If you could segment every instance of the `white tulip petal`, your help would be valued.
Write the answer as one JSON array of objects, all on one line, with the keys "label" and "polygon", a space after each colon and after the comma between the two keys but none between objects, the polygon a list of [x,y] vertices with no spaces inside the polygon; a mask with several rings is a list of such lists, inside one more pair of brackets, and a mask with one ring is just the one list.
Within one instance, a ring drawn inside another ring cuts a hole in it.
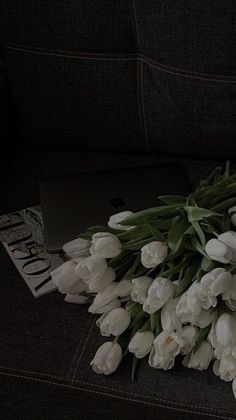
[{"label": "white tulip petal", "polygon": [[127,230],[131,228],[130,226],[121,225],[120,222],[124,221],[126,218],[132,214],[134,213],[130,211],[122,211],[124,212],[120,212],[111,216],[108,222],[108,226],[113,229],[123,230]]},{"label": "white tulip petal", "polygon": [[119,255],[121,251],[121,244],[119,238],[115,235],[108,232],[97,232],[99,233],[95,233],[92,237],[92,244],[90,248],[90,252],[92,256],[93,255],[103,258],[111,258],[115,257]]},{"label": "white tulip petal", "polygon": [[236,378],[234,378],[234,380],[232,382],[232,388],[235,399],[236,397]]},{"label": "white tulip petal", "polygon": [[64,244],[62,248],[66,254],[66,255],[72,259],[75,259],[81,257],[88,257],[89,255],[89,250],[91,245],[91,241],[80,238],[78,238]]},{"label": "white tulip petal", "polygon": [[102,320],[100,324],[100,330],[102,335],[107,337],[111,335],[115,336],[119,336],[120,335],[127,329],[129,325],[131,320],[131,316],[130,315],[125,309],[121,308],[116,308],[108,313]]},{"label": "white tulip petal", "polygon": [[212,239],[207,242],[207,243],[205,247],[205,250],[208,255],[212,260],[227,264],[231,262],[233,257],[232,251],[230,247],[225,244],[217,239]]},{"label": "white tulip petal", "polygon": [[116,370],[120,363],[122,359],[122,351],[120,346],[118,343],[108,342],[100,346],[90,364],[95,373],[103,374],[107,375],[112,373]]},{"label": "white tulip petal", "polygon": [[163,243],[159,241],[154,241],[149,243],[141,248],[141,261],[143,266],[147,268],[150,268],[155,267],[164,261],[168,253],[168,247]]},{"label": "white tulip petal", "polygon": [[141,332],[138,331],[133,337],[130,342],[128,348],[129,346],[129,350],[132,354],[133,352],[137,358],[144,358],[151,351],[154,339],[154,335],[151,331],[147,331]]},{"label": "white tulip petal", "polygon": [[70,303],[80,304],[84,304],[88,303],[89,299],[89,297],[81,295],[69,294],[68,293],[65,297],[65,302]]},{"label": "white tulip petal", "polygon": [[52,282],[57,286],[58,290],[62,293],[71,293],[78,294],[85,290],[86,289],[86,285],[75,271],[76,264],[71,260],[69,260],[51,272]]},{"label": "white tulip petal", "polygon": [[205,370],[208,368],[213,357],[213,349],[211,345],[211,344],[206,341],[204,341],[198,349],[194,352],[192,352],[190,356],[187,355],[182,362],[185,367],[192,368],[199,370]]}]

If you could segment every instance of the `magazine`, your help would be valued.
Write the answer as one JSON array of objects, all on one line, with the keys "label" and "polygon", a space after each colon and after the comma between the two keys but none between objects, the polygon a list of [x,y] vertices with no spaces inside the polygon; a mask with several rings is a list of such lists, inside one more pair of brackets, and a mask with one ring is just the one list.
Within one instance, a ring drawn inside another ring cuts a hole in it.
[{"label": "magazine", "polygon": [[65,261],[61,254],[49,254],[46,250],[44,240],[44,228],[43,224],[42,211],[40,206],[36,206],[5,215],[0,216],[0,240],[20,274],[36,299],[39,297],[54,291],[57,289],[51,280],[51,272]]}]

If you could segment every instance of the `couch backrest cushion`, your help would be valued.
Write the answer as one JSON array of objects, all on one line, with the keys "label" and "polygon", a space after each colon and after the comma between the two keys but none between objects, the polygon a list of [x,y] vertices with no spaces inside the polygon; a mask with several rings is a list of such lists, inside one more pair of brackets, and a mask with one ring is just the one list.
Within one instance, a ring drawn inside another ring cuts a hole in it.
[{"label": "couch backrest cushion", "polygon": [[51,147],[64,147],[85,150],[105,150],[139,152],[145,151],[186,156],[224,158],[230,157],[236,153],[234,138],[236,133],[235,102],[236,83],[234,38],[236,30],[234,19],[236,12],[236,3],[232,0],[226,2],[206,0],[185,0],[177,2],[173,0],[98,0],[63,1],[55,0],[2,0],[3,32],[2,40],[9,82],[14,99],[24,127],[24,142]]}]

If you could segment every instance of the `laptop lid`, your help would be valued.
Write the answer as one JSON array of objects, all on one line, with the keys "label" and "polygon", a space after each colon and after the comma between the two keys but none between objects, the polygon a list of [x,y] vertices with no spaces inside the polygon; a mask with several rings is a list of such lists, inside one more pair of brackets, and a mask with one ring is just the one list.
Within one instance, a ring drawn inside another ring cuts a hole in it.
[{"label": "laptop lid", "polygon": [[40,191],[43,214],[46,246],[48,252],[57,252],[61,249],[63,244],[73,239],[91,225],[99,224],[106,225],[111,215],[125,210],[129,210],[134,212],[142,210],[146,208],[156,206],[160,203],[157,197],[161,195],[175,194],[188,195],[190,189],[188,181],[183,169],[179,164],[166,164],[164,165],[153,165],[98,172],[84,173],[77,175],[62,176],[40,179]]}]

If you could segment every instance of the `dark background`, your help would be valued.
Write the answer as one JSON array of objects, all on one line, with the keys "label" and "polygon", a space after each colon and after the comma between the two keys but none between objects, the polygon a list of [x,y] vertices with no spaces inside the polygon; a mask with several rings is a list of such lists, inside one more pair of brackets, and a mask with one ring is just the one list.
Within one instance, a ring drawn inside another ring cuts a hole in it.
[{"label": "dark background", "polygon": [[[0,214],[20,209],[40,202],[38,179],[43,177],[108,169],[177,162],[181,164],[192,189],[217,166],[230,159],[234,170],[236,161],[235,90],[236,82],[235,61],[236,3],[232,0],[118,0],[113,2],[109,0],[2,0],[0,7],[0,101],[1,105],[0,122],[1,150],[0,157]],[[209,418],[236,419],[235,410],[236,404],[229,383],[223,383],[210,372],[196,372],[177,366],[173,372],[159,372],[148,368],[143,360],[135,383],[131,383],[128,362],[110,378],[102,378],[92,373],[88,363],[101,340],[86,307],[64,304],[62,295],[54,293],[35,301],[1,248],[0,276],[0,413],[1,420],[63,419],[122,419],[170,419]]]}]

